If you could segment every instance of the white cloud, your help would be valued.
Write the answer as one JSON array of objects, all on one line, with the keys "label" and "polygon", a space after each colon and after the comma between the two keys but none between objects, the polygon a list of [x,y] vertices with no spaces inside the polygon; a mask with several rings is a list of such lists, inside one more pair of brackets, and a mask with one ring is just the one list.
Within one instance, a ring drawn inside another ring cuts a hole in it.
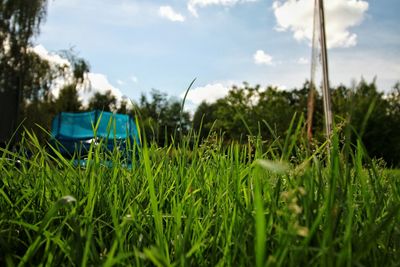
[{"label": "white cloud", "polygon": [[[108,79],[104,74],[96,73],[88,73],[86,77],[87,81],[86,83],[90,84],[90,90],[88,90],[83,86],[77,88],[79,97],[83,105],[87,105],[90,98],[97,92],[104,93],[109,89],[119,102],[123,99],[123,95],[121,91],[116,87],[111,84]],[[67,68],[64,75],[56,78],[52,85],[51,92],[54,96],[54,97],[58,97],[60,91],[64,86],[72,81],[72,74],[71,63],[66,59],[54,53],[49,52],[43,45],[38,45],[30,49],[37,54],[42,58],[50,62],[54,66],[59,66]],[[117,82],[118,84],[123,83],[123,81],[119,80]]]},{"label": "white cloud", "polygon": [[279,91],[286,91],[290,89],[286,86],[287,85],[276,83],[274,84],[270,84],[266,86],[269,86],[275,88]]},{"label": "white cloud", "polygon": [[[202,87],[198,87],[191,90],[189,92],[187,96],[187,99],[197,105],[204,101],[208,102],[212,102],[216,101],[216,100],[224,97],[228,94],[229,90],[229,87],[224,85],[221,83],[215,83],[211,84],[208,84]],[[185,92],[181,94],[182,99],[183,98],[185,94]]]},{"label": "white cloud", "polygon": [[297,61],[297,63],[301,65],[305,65],[309,64],[309,60],[304,57],[300,57]]},{"label": "white cloud", "polygon": [[174,11],[172,7],[170,6],[161,6],[159,9],[159,15],[162,17],[174,22],[181,22],[185,21],[185,17],[182,15]]},{"label": "white cloud", "polygon": [[133,75],[133,76],[130,77],[131,81],[135,83],[138,83],[138,78],[137,77]]},{"label": "white cloud", "polygon": [[78,91],[80,99],[84,105],[87,105],[90,98],[97,92],[104,94],[105,93],[106,93],[109,89],[116,98],[119,103],[123,98],[123,95],[121,91],[110,83],[106,75],[99,73],[89,73],[87,77],[90,83],[90,90],[86,90],[80,89]]},{"label": "white cloud", "polygon": [[51,68],[55,70],[61,67],[64,70],[62,74],[64,74],[55,78],[52,82],[51,88],[50,89],[53,96],[57,98],[61,89],[67,84],[72,82],[73,76],[71,67],[71,63],[66,59],[55,53],[49,51],[42,45],[37,45],[28,49],[35,53],[43,59],[48,61]]},{"label": "white cloud", "polygon": [[262,50],[257,50],[253,57],[256,64],[263,65],[271,65],[273,64],[273,60],[272,56],[266,53]]},{"label": "white cloud", "polygon": [[116,80],[117,84],[121,86],[125,84],[125,82],[121,80],[117,80],[117,82]]},{"label": "white cloud", "polygon": [[[368,2],[361,0],[337,0],[333,1],[325,1],[326,28],[328,48],[343,47],[351,47],[357,45],[357,34],[349,32],[349,28],[359,25],[363,20],[367,11],[369,6]],[[294,37],[297,41],[312,40],[314,5],[314,1],[310,0],[275,0],[272,7],[276,18],[277,26],[277,31],[292,31]]]},{"label": "white cloud", "polygon": [[233,6],[237,4],[243,3],[254,2],[259,1],[257,0],[189,0],[187,7],[190,12],[193,16],[198,17],[197,8],[200,7],[200,8],[213,5],[229,6]]},{"label": "white cloud", "polygon": [[44,46],[40,45],[37,45],[31,49],[34,52],[41,57],[41,58],[46,60],[52,64],[58,65],[59,66],[63,66],[70,67],[71,65],[69,61],[67,59],[63,58],[59,55],[58,54],[49,52]]}]

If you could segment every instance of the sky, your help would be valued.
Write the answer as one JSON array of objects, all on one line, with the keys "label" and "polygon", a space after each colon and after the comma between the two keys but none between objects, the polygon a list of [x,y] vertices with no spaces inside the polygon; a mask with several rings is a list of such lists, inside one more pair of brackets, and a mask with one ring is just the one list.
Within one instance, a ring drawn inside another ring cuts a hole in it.
[{"label": "sky", "polygon": [[[72,48],[81,57],[87,60],[91,67],[90,80],[94,89],[100,91],[110,89],[120,98],[124,96],[137,102],[142,93],[147,94],[154,88],[178,99],[182,98],[191,81],[196,80],[188,96],[188,107],[193,108],[202,101],[211,102],[227,94],[232,85],[240,85],[245,81],[252,85],[259,84],[264,87],[270,85],[283,89],[300,88],[310,76],[312,28],[314,0],[123,0],[50,0],[46,20],[41,27],[40,35],[34,41],[37,51],[45,57],[61,60],[55,55],[58,51]],[[327,0],[325,4],[330,80],[332,86],[343,84],[349,86],[363,77],[368,83],[375,78],[379,90],[387,92],[400,80],[400,0]]]}]

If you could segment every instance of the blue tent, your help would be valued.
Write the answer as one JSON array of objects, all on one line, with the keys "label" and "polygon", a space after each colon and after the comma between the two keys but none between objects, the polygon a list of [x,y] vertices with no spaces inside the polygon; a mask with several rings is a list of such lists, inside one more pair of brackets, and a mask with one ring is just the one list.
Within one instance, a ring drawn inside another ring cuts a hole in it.
[{"label": "blue tent", "polygon": [[140,144],[137,128],[135,123],[132,117],[128,115],[95,110],[88,112],[76,113],[62,112],[55,116],[52,122],[52,129],[51,131],[52,139],[55,140],[61,153],[65,155],[73,155],[75,152],[83,154],[87,152],[92,142],[97,142],[101,140],[102,144],[108,146],[105,148],[112,151],[117,144],[119,148],[126,149],[126,142],[129,138],[133,148],[135,144]]}]

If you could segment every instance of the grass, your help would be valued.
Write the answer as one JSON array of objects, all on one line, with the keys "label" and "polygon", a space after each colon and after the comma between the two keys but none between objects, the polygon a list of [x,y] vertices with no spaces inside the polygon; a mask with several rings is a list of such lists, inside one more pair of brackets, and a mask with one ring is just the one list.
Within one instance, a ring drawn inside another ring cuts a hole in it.
[{"label": "grass", "polygon": [[[86,168],[75,167],[55,151],[49,153],[32,134],[25,139],[23,148],[28,148],[35,153],[29,158],[18,152],[3,151],[0,163],[0,265],[15,266],[33,265],[44,266],[76,265],[80,266],[117,265],[152,266],[397,266],[400,260],[400,172],[386,171],[379,163],[368,158],[361,143],[343,145],[339,134],[334,134],[330,143],[317,148],[313,154],[309,154],[301,140],[301,128],[292,129],[285,140],[277,140],[267,147],[258,139],[252,140],[246,145],[233,144],[225,145],[218,137],[202,144],[195,136],[189,136],[178,145],[161,148],[154,145],[144,146],[138,161],[134,161],[131,168],[127,168],[119,151],[107,154],[98,147],[92,147]],[[112,167],[103,165],[104,160],[113,161]],[[14,163],[17,159],[21,162],[18,167]]]}]

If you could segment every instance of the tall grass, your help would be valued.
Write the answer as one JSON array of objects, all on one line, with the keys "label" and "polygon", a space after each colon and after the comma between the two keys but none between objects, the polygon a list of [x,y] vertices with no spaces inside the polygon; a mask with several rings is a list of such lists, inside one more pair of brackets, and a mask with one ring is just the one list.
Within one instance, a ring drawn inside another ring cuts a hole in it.
[{"label": "tall grass", "polygon": [[0,265],[17,266],[31,265],[50,266],[73,265],[91,266],[96,265],[177,266],[396,266],[400,261],[400,176],[393,172],[387,172],[376,162],[368,158],[361,143],[347,144],[338,132],[334,134],[329,144],[323,144],[310,154],[301,138],[301,129],[293,122],[286,138],[276,140],[266,147],[260,139],[251,139],[247,145],[224,144],[218,136],[202,143],[192,132],[181,143],[162,148],[144,142],[138,160],[132,162],[132,168],[127,167],[123,153],[116,150],[111,153],[102,150],[100,145],[91,147],[86,167],[76,167],[54,149],[42,147],[34,136],[28,133],[22,147],[34,152],[33,156],[27,157],[22,150],[14,152],[3,150],[0,163]]}]

